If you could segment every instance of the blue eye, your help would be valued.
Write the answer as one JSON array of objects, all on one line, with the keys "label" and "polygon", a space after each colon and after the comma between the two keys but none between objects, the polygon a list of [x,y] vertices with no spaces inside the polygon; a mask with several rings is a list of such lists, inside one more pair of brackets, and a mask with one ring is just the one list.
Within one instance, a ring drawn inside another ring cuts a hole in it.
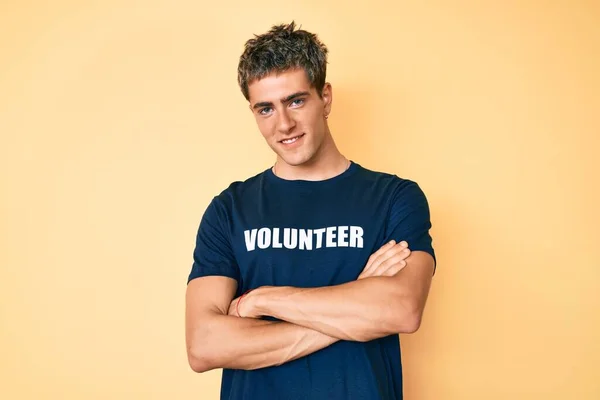
[{"label": "blue eye", "polygon": [[272,109],[270,107],[267,107],[263,108],[259,110],[259,114],[263,115],[267,115]]},{"label": "blue eye", "polygon": [[299,106],[303,104],[304,103],[304,99],[296,99],[292,101],[291,104],[295,106]]}]

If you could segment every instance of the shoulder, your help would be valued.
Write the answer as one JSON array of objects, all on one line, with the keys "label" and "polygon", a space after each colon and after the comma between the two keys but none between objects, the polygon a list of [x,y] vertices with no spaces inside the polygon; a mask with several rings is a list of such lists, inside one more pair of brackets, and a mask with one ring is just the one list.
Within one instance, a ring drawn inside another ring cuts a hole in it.
[{"label": "shoulder", "polygon": [[359,166],[359,171],[358,175],[367,182],[372,194],[376,196],[382,196],[386,198],[389,206],[388,211],[393,214],[395,212],[408,213],[412,210],[426,210],[428,213],[429,205],[427,197],[420,185],[415,179],[387,172],[373,170]]},{"label": "shoulder", "polygon": [[391,195],[396,196],[411,194],[423,193],[418,183],[413,179],[390,173],[366,168],[358,164],[359,170],[358,175],[360,178],[365,180],[380,188],[388,190]]},{"label": "shoulder", "polygon": [[211,204],[214,207],[224,210],[228,210],[232,208],[235,203],[241,199],[255,198],[262,184],[263,184],[266,171],[263,171],[244,180],[233,181],[226,187],[213,197]]}]

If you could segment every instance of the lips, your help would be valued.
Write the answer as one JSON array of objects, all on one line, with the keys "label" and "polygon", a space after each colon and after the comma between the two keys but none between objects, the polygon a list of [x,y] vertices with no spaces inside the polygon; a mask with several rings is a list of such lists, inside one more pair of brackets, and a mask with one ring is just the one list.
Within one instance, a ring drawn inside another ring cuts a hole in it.
[{"label": "lips", "polygon": [[281,143],[285,145],[289,145],[294,143],[296,142],[304,136],[305,135],[303,132],[303,134],[293,137],[279,141]]}]

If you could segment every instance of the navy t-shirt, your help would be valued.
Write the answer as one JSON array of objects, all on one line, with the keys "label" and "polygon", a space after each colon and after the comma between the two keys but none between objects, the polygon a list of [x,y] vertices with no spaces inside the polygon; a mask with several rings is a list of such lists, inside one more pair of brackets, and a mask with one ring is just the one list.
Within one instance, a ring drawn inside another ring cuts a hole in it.
[{"label": "navy t-shirt", "polygon": [[[345,172],[335,177],[320,181],[286,180],[279,178],[269,169],[243,182],[234,182],[211,202],[201,220],[194,252],[194,261],[188,280],[209,275],[227,276],[238,280],[237,296],[248,290],[264,286],[316,287],[337,285],[356,280],[372,254],[391,239],[408,241],[411,251],[425,251],[435,256],[429,231],[431,227],[429,207],[424,193],[416,183],[390,174],[371,171],[353,162]],[[353,399],[372,400],[402,399],[402,374],[399,335],[392,335],[367,342],[339,341],[317,352],[282,365],[252,370],[223,369],[221,399],[349,400]]]}]

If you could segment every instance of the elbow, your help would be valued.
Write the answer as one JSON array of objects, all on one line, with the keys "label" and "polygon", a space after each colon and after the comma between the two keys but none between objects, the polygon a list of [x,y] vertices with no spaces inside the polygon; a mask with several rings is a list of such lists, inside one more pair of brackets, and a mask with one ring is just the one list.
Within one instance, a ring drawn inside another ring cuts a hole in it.
[{"label": "elbow", "polygon": [[207,361],[201,358],[196,357],[192,356],[188,356],[188,363],[190,367],[193,371],[197,373],[201,373],[209,371],[213,369]]},{"label": "elbow", "polygon": [[193,371],[197,373],[201,373],[209,371],[213,369],[206,361],[199,358],[189,357],[188,358],[188,362],[190,367]]},{"label": "elbow", "polygon": [[221,367],[222,361],[219,356],[223,353],[220,345],[219,335],[212,318],[208,318],[200,321],[196,325],[187,327],[186,338],[186,346],[188,362],[191,369],[197,373],[203,373]]},{"label": "elbow", "polygon": [[417,332],[421,325],[422,320],[423,312],[422,308],[415,304],[406,304],[400,309],[404,310],[396,316],[396,332],[402,334],[409,334]]},{"label": "elbow", "polygon": [[421,315],[414,315],[406,316],[402,321],[399,326],[398,333],[409,334],[417,332],[420,327],[421,323]]},{"label": "elbow", "polygon": [[201,373],[209,371],[216,368],[213,358],[210,355],[208,349],[204,346],[190,345],[192,346],[188,346],[187,354],[188,356],[188,363],[190,367],[193,371],[197,373]]}]

